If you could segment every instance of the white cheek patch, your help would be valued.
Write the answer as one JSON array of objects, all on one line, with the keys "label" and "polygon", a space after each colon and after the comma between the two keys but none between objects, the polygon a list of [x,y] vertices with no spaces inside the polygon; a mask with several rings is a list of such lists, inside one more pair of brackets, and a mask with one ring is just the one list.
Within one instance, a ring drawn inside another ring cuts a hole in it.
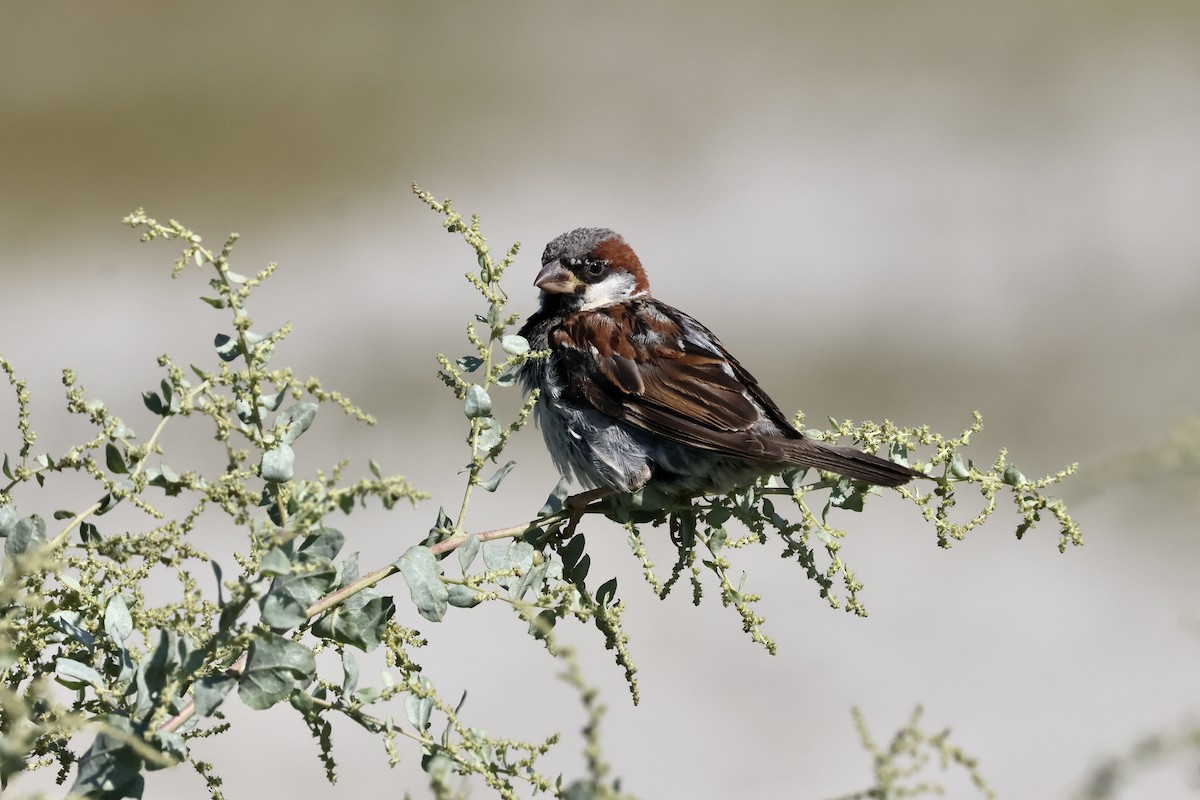
[{"label": "white cheek patch", "polygon": [[606,307],[627,301],[635,295],[636,282],[633,276],[627,272],[613,272],[602,281],[595,284],[588,285],[583,294],[583,303],[580,310],[590,310]]}]

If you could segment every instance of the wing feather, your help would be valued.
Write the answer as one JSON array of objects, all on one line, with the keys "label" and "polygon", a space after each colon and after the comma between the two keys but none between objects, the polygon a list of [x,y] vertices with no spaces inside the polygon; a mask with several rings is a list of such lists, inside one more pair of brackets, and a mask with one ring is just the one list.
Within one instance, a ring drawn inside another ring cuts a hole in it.
[{"label": "wing feather", "polygon": [[801,438],[749,373],[740,366],[707,328],[678,310],[651,299],[570,315],[550,337],[564,374],[567,398],[627,424],[680,444],[747,459],[784,460],[783,448],[770,438]]}]

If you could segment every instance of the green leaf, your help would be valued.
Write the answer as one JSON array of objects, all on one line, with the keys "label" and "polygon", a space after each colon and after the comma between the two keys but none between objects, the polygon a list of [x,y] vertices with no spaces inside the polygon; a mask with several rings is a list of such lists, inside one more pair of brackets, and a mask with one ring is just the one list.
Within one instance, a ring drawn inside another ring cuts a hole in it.
[{"label": "green leaf", "polygon": [[261,575],[276,577],[290,574],[292,570],[292,563],[290,557],[279,547],[274,547],[260,560],[259,571]]},{"label": "green leaf", "polygon": [[843,478],[839,480],[836,486],[831,490],[828,501],[828,506],[857,512],[861,512],[864,506],[865,494],[856,488],[852,480]]},{"label": "green leaf", "polygon": [[501,338],[501,345],[503,350],[510,355],[517,356],[522,355],[530,350],[530,346],[528,342],[524,337],[517,335],[506,335]]},{"label": "green leaf", "polygon": [[565,503],[568,493],[570,482],[566,477],[562,477],[558,482],[548,497],[544,505],[538,512],[539,517],[557,513],[561,511],[565,508]]},{"label": "green leaf", "polygon": [[331,528],[320,528],[315,530],[307,537],[300,547],[300,551],[312,557],[320,557],[332,561],[339,553],[345,542],[345,536],[335,529]]},{"label": "green leaf", "polygon": [[578,562],[584,551],[586,542],[583,534],[580,533],[573,536],[571,540],[564,546],[560,549],[560,557],[562,561],[564,574],[570,574]]},{"label": "green leaf", "polygon": [[382,694],[379,688],[367,686],[356,690],[352,696],[353,700],[361,704],[370,704],[378,701]]},{"label": "green leaf", "polygon": [[254,416],[251,403],[243,397],[237,397],[234,406],[235,412],[242,423],[249,425],[254,422]]},{"label": "green leaf", "polygon": [[553,609],[547,609],[542,611],[530,622],[529,629],[529,633],[536,639],[544,639],[547,634],[553,629],[557,621],[557,617]]},{"label": "green leaf", "polygon": [[421,545],[413,545],[394,563],[400,570],[409,587],[412,600],[420,614],[431,621],[440,621],[445,613],[448,601],[448,591],[441,579],[436,557],[428,547]]},{"label": "green leaf", "polygon": [[175,635],[173,631],[161,630],[157,642],[152,650],[139,664],[135,680],[137,688],[136,713],[139,718],[151,711],[158,701],[172,671],[177,665],[177,654],[175,646]]},{"label": "green leaf", "polygon": [[209,717],[221,705],[228,694],[239,681],[234,675],[223,675],[205,676],[193,684],[193,694],[196,713],[201,717]]},{"label": "green leaf", "polygon": [[268,591],[260,600],[261,620],[270,627],[285,630],[301,625],[307,620],[307,609],[331,590],[337,572],[326,558],[299,553],[295,559],[296,569],[274,579]]},{"label": "green leaf", "polygon": [[970,477],[970,469],[964,463],[960,454],[956,452],[951,458],[950,465],[950,473],[955,479],[964,480]]},{"label": "green leaf", "polygon": [[164,416],[168,416],[170,412],[169,407],[164,403],[157,393],[152,391],[142,392],[143,401],[148,410],[157,415]]},{"label": "green leaf", "polygon": [[214,345],[220,358],[226,362],[230,362],[237,358],[240,354],[237,340],[230,337],[224,334],[217,334],[214,339]]},{"label": "green leaf", "polygon": [[116,594],[107,602],[104,618],[104,627],[107,634],[115,644],[120,645],[129,638],[133,630],[133,622],[125,600],[120,594]]},{"label": "green leaf", "polygon": [[471,534],[463,544],[458,549],[458,559],[464,575],[468,572],[467,571],[481,549],[481,542],[476,535]]},{"label": "green leaf", "polygon": [[488,479],[480,484],[484,489],[490,492],[494,492],[498,487],[504,478],[516,465],[516,461],[510,460],[496,471],[497,472]]},{"label": "green leaf", "polygon": [[468,586],[460,584],[451,584],[448,588],[448,601],[450,605],[461,608],[469,608],[474,607],[480,604],[481,600],[480,592]]},{"label": "green leaf", "polygon": [[707,547],[709,551],[715,555],[724,545],[727,540],[728,534],[726,530],[722,527],[712,528]]},{"label": "green leaf", "polygon": [[288,697],[294,689],[306,687],[314,678],[316,673],[315,657],[308,648],[286,637],[273,633],[263,633],[251,644],[245,671],[239,680],[238,693],[245,704],[255,710],[265,709]]},{"label": "green leaf", "polygon": [[359,676],[359,670],[356,660],[353,656],[351,651],[347,650],[343,650],[341,654],[344,676],[342,687],[343,696],[352,694],[357,687]]},{"label": "green leaf", "polygon": [[387,623],[395,613],[394,601],[389,597],[381,597],[374,589],[367,589],[350,597],[342,604],[332,609],[314,623],[312,630],[315,635],[353,646],[368,653],[381,645]]},{"label": "green leaf", "polygon": [[[77,624],[80,620],[81,616],[79,612],[71,610],[60,610],[50,615],[48,621],[52,627],[61,632],[65,637],[77,642],[89,649],[93,648],[96,640],[94,635]],[[62,641],[62,638],[53,638],[52,641]]]},{"label": "green leaf", "polygon": [[591,560],[590,555],[584,554],[570,574],[570,580],[582,588],[590,568]]},{"label": "green leaf", "polygon": [[804,484],[805,477],[808,471],[807,467],[790,469],[781,474],[785,483],[792,492],[798,491]]},{"label": "green leaf", "polygon": [[263,454],[260,465],[260,472],[263,479],[273,483],[281,483],[291,480],[294,474],[295,456],[293,449],[286,443],[281,442],[272,449]]},{"label": "green leaf", "polygon": [[[130,746],[115,736],[103,732],[98,734],[92,744],[80,759],[76,779],[69,792],[71,796],[101,797],[110,800],[126,797],[140,797],[142,781],[141,771],[143,763]],[[134,736],[130,720],[109,714],[99,720]]]},{"label": "green leaf", "polygon": [[[405,706],[406,714],[411,724],[420,732],[424,732],[429,729],[431,713],[434,705],[432,696],[423,697],[414,692],[410,692],[405,699]],[[432,693],[432,685],[426,676],[420,675],[417,679],[425,693]]]},{"label": "green leaf", "polygon": [[479,449],[485,452],[489,452],[499,444],[501,439],[502,425],[493,417],[489,416],[485,416],[479,419],[479,432],[477,442]]},{"label": "green leaf", "polygon": [[543,562],[524,573],[519,580],[513,587],[510,592],[510,597],[514,599],[521,599],[529,589],[533,588],[536,594],[545,580],[549,566],[549,562]]},{"label": "green leaf", "polygon": [[476,356],[467,355],[456,360],[455,365],[461,370],[468,373],[473,372],[477,369],[484,363],[483,359]]},{"label": "green leaf", "polygon": [[70,658],[61,657],[56,659],[55,674],[59,683],[72,689],[79,689],[86,685],[90,685],[96,688],[102,688],[106,685],[100,673],[92,667]]},{"label": "green leaf", "polygon": [[595,597],[597,604],[602,607],[606,607],[613,603],[617,586],[617,579],[614,577],[602,584],[597,591]]},{"label": "green leaf", "polygon": [[467,391],[464,406],[465,413],[468,418],[473,419],[490,415],[492,408],[492,402],[486,390],[477,384],[472,384]]},{"label": "green leaf", "polygon": [[516,366],[505,371],[495,379],[495,384],[503,388],[507,388],[513,386],[517,381],[521,374],[521,366]]},{"label": "green leaf", "polygon": [[11,480],[15,480],[14,476],[11,469],[8,455],[4,454],[2,466],[2,471],[5,476]]},{"label": "green leaf", "polygon": [[283,443],[290,445],[311,426],[317,413],[318,407],[313,403],[297,403],[280,413],[276,418],[273,426]]},{"label": "green leaf", "polygon": [[1018,487],[1023,485],[1027,482],[1025,476],[1013,465],[1009,465],[1005,470],[1002,477],[1004,483],[1011,486]]},{"label": "green leaf", "polygon": [[114,422],[110,436],[116,439],[132,439],[136,438],[136,433],[118,417],[112,416],[110,419]]},{"label": "green leaf", "polygon": [[[483,544],[483,553],[485,565],[489,571],[513,570],[519,575],[523,575],[532,568],[534,549],[528,542],[518,541],[507,543],[500,541],[494,541]],[[506,588],[513,584],[516,579],[509,577],[499,578],[498,583]]]},{"label": "green leaf", "polygon": [[813,529],[815,534],[826,546],[836,546],[838,543],[838,538],[827,530],[825,527],[818,526]]},{"label": "green leaf", "polygon": [[36,546],[46,542],[46,526],[44,521],[38,514],[18,520],[5,540],[5,555],[12,560]]},{"label": "green leaf", "polygon": [[152,762],[146,763],[146,771],[154,771],[178,764],[187,758],[188,752],[186,741],[181,733],[158,730],[151,734],[152,741],[157,744],[160,754],[166,758],[170,763],[168,764]]},{"label": "green leaf", "polygon": [[222,309],[226,307],[227,303],[224,298],[219,298],[200,297],[201,300],[212,307],[218,309]]},{"label": "green leaf", "polygon": [[0,505],[0,537],[7,537],[11,535],[18,520],[16,510],[11,504]]},{"label": "green leaf", "polygon": [[96,513],[99,516],[105,514],[120,503],[121,499],[115,496],[111,493],[107,493],[101,498],[99,507]]},{"label": "green leaf", "polygon": [[722,525],[732,517],[732,511],[729,507],[719,506],[710,510],[705,516],[705,522],[710,526],[717,527]]},{"label": "green leaf", "polygon": [[287,390],[285,389],[274,393],[261,395],[259,401],[260,408],[265,411],[272,412],[278,409],[287,394]]},{"label": "green leaf", "polygon": [[108,442],[105,449],[106,462],[108,469],[112,472],[120,474],[128,474],[128,468],[120,451],[113,443]]}]

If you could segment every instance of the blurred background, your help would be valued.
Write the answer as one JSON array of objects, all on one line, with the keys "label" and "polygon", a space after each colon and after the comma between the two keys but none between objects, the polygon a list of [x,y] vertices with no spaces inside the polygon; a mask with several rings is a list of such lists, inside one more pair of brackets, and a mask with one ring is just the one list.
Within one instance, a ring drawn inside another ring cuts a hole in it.
[{"label": "blurred background", "polygon": [[[197,300],[209,276],[191,270],[172,283],[173,245],[143,245],[119,220],[135,207],[184,222],[216,247],[236,229],[235,270],[282,264],[249,309],[262,331],[292,319],[297,329],[274,359],[348,394],[380,419],[367,429],[326,410],[298,448],[302,473],[350,456],[352,476],[372,457],[435,495],[416,509],[337,521],[366,568],[385,563],[426,534],[440,505],[458,508],[465,420],[435,375],[434,353],[468,353],[462,326],[480,306],[462,277],[474,258],[409,191],[412,181],[480,216],[495,251],[525,243],[508,283],[514,310],[533,311],[539,252],[549,238],[583,224],[616,228],[637,248],[659,296],[709,324],[786,410],[802,408],[818,427],[829,416],[922,424],[956,435],[979,408],[987,425],[971,450],[985,464],[1002,445],[1030,478],[1080,460],[1080,476],[1062,490],[1088,541],[1061,556],[1051,524],[1015,541],[1011,514],[944,552],[910,506],[888,497],[852,520],[843,553],[865,585],[866,620],[828,609],[799,569],[767,546],[738,558],[780,650],[773,658],[749,641],[731,609],[651,596],[617,526],[588,522],[593,576],[618,575],[643,699],[636,708],[594,630],[577,632],[587,678],[603,688],[606,754],[627,789],[643,797],[826,797],[870,786],[870,760],[858,743],[849,710],[857,704],[882,741],[922,702],[929,728],[949,727],[1002,797],[1071,797],[1098,761],[1150,733],[1176,731],[1200,712],[1195,480],[1161,480],[1152,467],[1164,441],[1197,411],[1200,265],[1200,5],[1180,2],[910,2],[402,3],[5,4],[0,25],[0,351],[31,384],[40,448],[59,453],[87,430],[61,411],[60,367],[75,367],[84,386],[145,433],[153,427],[137,393],[158,384],[157,355],[210,364],[212,338],[228,321]],[[539,739],[557,729],[566,735],[547,767],[580,776],[580,709],[549,659],[512,615],[484,607],[432,626],[401,602],[399,616],[430,639],[421,661],[445,697],[471,689],[464,717],[498,735]],[[314,745],[287,707],[250,715],[229,704],[236,731],[195,745],[226,779],[226,797],[250,796],[269,777],[272,797],[427,796],[415,749],[392,771],[380,746],[351,724],[334,726],[341,781],[327,786]],[[516,523],[536,511],[557,478],[534,430],[514,445],[519,466],[499,492],[472,505],[473,529]],[[1139,773],[1120,796],[1195,797],[1194,758]],[[181,769],[149,774],[147,796],[206,797],[202,780]],[[17,450],[12,392],[0,392],[0,450]],[[48,774],[20,778],[16,790],[55,789]],[[235,546],[214,529],[212,551]]]}]

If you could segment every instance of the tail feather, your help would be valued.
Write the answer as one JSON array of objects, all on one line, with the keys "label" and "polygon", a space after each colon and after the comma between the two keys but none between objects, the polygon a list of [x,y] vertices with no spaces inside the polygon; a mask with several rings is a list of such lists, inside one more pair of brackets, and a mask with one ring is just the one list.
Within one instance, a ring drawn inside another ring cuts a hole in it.
[{"label": "tail feather", "polygon": [[800,466],[813,467],[837,473],[845,477],[862,480],[877,486],[894,487],[903,485],[915,477],[928,477],[912,469],[850,447],[807,439],[786,441],[784,451],[790,462]]}]

